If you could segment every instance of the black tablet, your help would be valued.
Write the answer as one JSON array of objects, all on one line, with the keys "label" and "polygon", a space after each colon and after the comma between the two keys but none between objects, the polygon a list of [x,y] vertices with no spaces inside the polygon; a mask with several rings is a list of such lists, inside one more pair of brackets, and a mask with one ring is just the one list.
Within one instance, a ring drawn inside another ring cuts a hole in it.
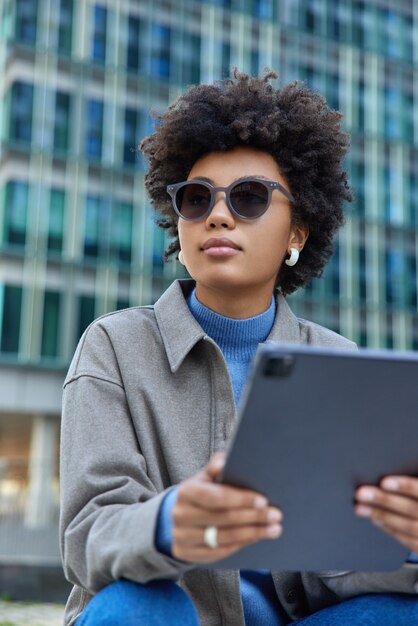
[{"label": "black tablet", "polygon": [[260,346],[244,396],[236,429],[231,441],[221,482],[259,491],[283,511],[283,535],[277,540],[265,540],[244,549],[230,558],[217,562],[215,567],[314,571],[323,570],[391,570],[399,568],[407,558],[408,550],[365,519],[358,518],[353,511],[355,488],[362,484],[377,484],[382,477],[389,474],[418,475],[418,354],[362,350],[354,351],[269,343]]}]

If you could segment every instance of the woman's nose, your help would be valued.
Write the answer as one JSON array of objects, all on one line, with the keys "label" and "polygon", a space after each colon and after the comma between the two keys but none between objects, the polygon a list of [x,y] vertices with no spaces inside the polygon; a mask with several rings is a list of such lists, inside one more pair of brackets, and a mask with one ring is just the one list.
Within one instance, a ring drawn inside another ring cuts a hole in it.
[{"label": "woman's nose", "polygon": [[220,226],[228,228],[235,226],[235,219],[233,214],[230,210],[227,204],[225,192],[217,192],[214,205],[206,220],[207,226],[212,229]]}]

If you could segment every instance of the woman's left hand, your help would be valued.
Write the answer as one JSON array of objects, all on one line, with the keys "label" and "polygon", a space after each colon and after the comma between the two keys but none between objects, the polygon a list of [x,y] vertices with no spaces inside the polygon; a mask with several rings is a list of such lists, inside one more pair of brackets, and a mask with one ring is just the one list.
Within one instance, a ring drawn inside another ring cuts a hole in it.
[{"label": "woman's left hand", "polygon": [[418,554],[418,478],[405,476],[386,476],[380,483],[379,487],[365,485],[358,488],[355,494],[356,502],[355,511],[358,516],[368,518],[376,525],[396,539],[411,551]]}]

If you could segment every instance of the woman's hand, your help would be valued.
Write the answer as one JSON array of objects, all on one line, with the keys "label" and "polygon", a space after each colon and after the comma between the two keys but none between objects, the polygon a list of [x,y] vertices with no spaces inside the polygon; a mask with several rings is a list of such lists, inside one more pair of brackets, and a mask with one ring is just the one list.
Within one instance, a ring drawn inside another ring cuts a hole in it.
[{"label": "woman's hand", "polygon": [[356,504],[355,511],[357,515],[368,518],[374,523],[396,539],[413,552],[418,553],[418,478],[405,476],[387,476],[381,482],[379,487],[363,486],[356,490]]},{"label": "woman's hand", "polygon": [[[278,538],[282,532],[281,523],[282,516],[278,508],[269,507],[266,497],[252,491],[219,484],[215,482],[225,463],[225,454],[219,453],[214,455],[208,464],[201,472],[179,484],[177,501],[173,509],[173,535],[172,552],[174,557],[187,562],[206,563],[224,558],[244,547],[261,539]],[[204,541],[205,528],[213,525],[217,530],[217,547],[212,548],[207,546]]]}]

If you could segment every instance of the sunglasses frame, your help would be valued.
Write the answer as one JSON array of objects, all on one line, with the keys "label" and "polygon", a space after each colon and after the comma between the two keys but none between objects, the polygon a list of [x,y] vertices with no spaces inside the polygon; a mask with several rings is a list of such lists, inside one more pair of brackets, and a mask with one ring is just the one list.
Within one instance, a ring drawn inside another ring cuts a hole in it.
[{"label": "sunglasses frame", "polygon": [[[243,220],[253,220],[262,216],[270,206],[272,193],[275,189],[279,190],[289,201],[293,203],[294,199],[291,193],[279,182],[253,177],[246,177],[233,182],[226,187],[216,187],[205,180],[195,179],[174,184],[168,185],[166,189],[172,200],[173,207],[177,215],[182,219],[189,221],[197,221],[202,219],[209,215],[215,204],[215,198],[216,192],[221,191],[225,192],[227,206],[232,213]],[[230,193],[234,187],[241,185],[246,182],[254,182],[261,183],[266,189],[268,193],[266,205],[265,209],[260,213],[253,217],[242,216],[232,205],[230,198]],[[200,184],[207,188],[210,192],[210,200],[208,208],[203,214],[197,217],[186,217],[180,213],[176,205],[176,197],[178,190],[192,184]]]}]

